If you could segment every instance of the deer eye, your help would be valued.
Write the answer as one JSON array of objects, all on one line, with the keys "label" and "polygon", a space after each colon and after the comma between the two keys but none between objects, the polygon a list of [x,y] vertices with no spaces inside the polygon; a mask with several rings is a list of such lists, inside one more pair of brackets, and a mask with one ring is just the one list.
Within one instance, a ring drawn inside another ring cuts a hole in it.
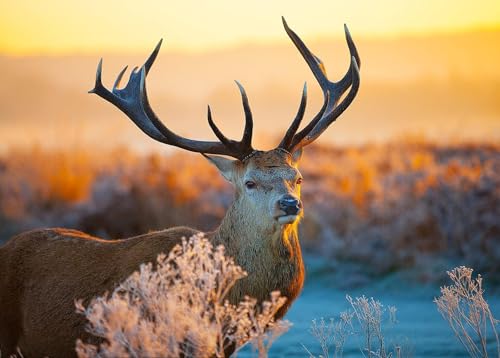
[{"label": "deer eye", "polygon": [[254,189],[256,187],[256,183],[252,181],[246,181],[245,184],[246,188],[249,189]]},{"label": "deer eye", "polygon": [[298,185],[302,184],[303,180],[303,178],[298,178],[296,182],[297,186]]}]

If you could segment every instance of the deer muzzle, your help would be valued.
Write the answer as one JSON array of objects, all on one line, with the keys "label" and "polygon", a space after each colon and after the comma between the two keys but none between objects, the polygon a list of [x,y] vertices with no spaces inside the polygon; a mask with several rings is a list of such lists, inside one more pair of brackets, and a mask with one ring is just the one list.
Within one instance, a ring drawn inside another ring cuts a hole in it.
[{"label": "deer muzzle", "polygon": [[302,205],[301,200],[291,195],[284,195],[278,202],[279,209],[284,214],[276,218],[280,224],[286,224],[294,222],[298,217],[302,210]]}]

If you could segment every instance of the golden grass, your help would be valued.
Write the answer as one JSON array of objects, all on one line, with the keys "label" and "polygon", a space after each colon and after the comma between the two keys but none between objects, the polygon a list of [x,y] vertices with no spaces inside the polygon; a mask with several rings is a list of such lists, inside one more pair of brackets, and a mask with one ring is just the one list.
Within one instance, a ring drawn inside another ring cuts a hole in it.
[{"label": "golden grass", "polygon": [[[303,195],[306,212],[301,228],[303,245],[324,255],[362,262],[373,266],[372,273],[384,273],[399,267],[423,265],[422,256],[435,255],[459,257],[472,266],[495,272],[500,271],[500,249],[497,244],[500,233],[500,146],[493,144],[458,143],[451,145],[441,145],[423,140],[405,139],[384,144],[345,148],[322,146],[307,147],[301,167],[304,176]],[[169,155],[151,154],[142,156],[124,149],[102,152],[76,150],[72,152],[48,151],[36,148],[10,151],[0,159],[0,241],[22,230],[46,226],[66,226],[109,238],[125,237],[177,225],[189,225],[204,230],[215,229],[233,196],[230,186],[201,156],[188,153]]]}]

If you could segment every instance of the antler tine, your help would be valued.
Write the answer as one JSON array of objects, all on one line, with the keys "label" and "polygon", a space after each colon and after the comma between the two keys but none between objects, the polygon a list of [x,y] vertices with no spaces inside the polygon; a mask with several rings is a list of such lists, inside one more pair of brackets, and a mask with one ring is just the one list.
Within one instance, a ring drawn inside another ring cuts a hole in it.
[{"label": "antler tine", "polygon": [[102,84],[102,67],[103,59],[101,58],[98,63],[96,71],[96,76],[95,81],[94,88],[88,91],[88,93],[96,93],[96,95],[98,91],[101,92],[101,90],[104,95],[107,90]]},{"label": "antler tine", "polygon": [[282,17],[283,27],[284,25],[285,30],[290,38],[304,58],[309,66],[315,77],[319,83],[322,89],[326,88],[328,85],[328,81],[326,77],[325,70],[322,61],[317,57],[313,54],[310,51],[304,43],[299,37],[288,25],[284,17]]},{"label": "antler tine", "polygon": [[163,40],[164,39],[160,39],[158,43],[153,51],[143,65],[144,69],[145,67],[146,77],[149,72],[149,71],[153,64],[160,50]]},{"label": "antler tine", "polygon": [[152,138],[163,143],[176,146],[190,151],[209,154],[217,154],[230,156],[242,160],[253,151],[251,147],[251,140],[253,123],[247,97],[241,87],[246,119],[245,131],[241,142],[234,141],[226,138],[212,120],[210,110],[208,114],[210,125],[220,142],[191,140],[178,135],[167,128],[154,112],[149,103],[145,82],[147,75],[153,64],[160,50],[162,40],[160,40],[156,47],[140,69],[134,68],[131,72],[129,80],[125,87],[121,89],[117,88],[126,70],[127,66],[119,73],[111,91],[105,88],[102,82],[102,58],[99,62],[96,73],[95,87],[88,93],[94,93],[114,105],[127,115],[142,131]]},{"label": "antler tine", "polygon": [[317,116],[319,119],[314,127],[309,132],[305,132],[303,137],[296,141],[294,140],[292,152],[297,148],[302,147],[311,143],[319,137],[328,127],[332,123],[345,111],[352,102],[357,94],[360,84],[359,68],[354,57],[352,57],[353,66],[351,71],[352,75],[352,82],[351,89],[341,103],[327,111],[330,107],[330,97],[328,97],[326,106],[324,105],[325,110],[321,116]]},{"label": "antler tine", "polygon": [[342,79],[334,84],[338,93],[340,93],[339,98],[343,92],[344,93],[351,84],[352,80],[352,73],[355,62],[358,68],[358,72],[361,65],[361,61],[356,47],[353,41],[348,28],[346,24],[344,24],[344,28],[346,41],[350,52],[351,60],[349,68]]},{"label": "antler tine", "polygon": [[326,109],[330,107],[330,99],[331,97],[329,92],[326,93],[327,98],[319,112],[315,116],[309,123],[309,124],[300,131],[293,137],[288,149],[291,152],[293,152],[295,146],[303,140],[313,129],[321,119],[325,113]]},{"label": "antler tine", "polygon": [[128,65],[121,70],[117,77],[113,86],[112,91],[115,91],[119,85],[121,81],[124,74],[128,67]]},{"label": "antler tine", "polygon": [[150,123],[140,123],[135,120],[131,117],[132,113],[130,108],[126,107],[122,107],[123,99],[115,94],[120,91],[115,89],[111,93],[102,83],[102,65],[103,61],[101,58],[97,66],[95,84],[94,88],[88,91],[88,93],[94,93],[107,101],[111,103],[120,109],[136,123],[139,127],[144,132],[149,136],[154,139],[159,141],[163,141],[164,139],[161,133]]},{"label": "antler tine", "polygon": [[308,84],[304,83],[302,95],[301,100],[298,111],[295,118],[286,133],[284,137],[278,146],[278,148],[282,148],[285,149],[289,147],[295,134],[299,127],[304,115],[307,102],[307,85]]},{"label": "antler tine", "polygon": [[207,116],[208,122],[210,126],[214,133],[220,141],[224,144],[229,147],[231,146],[231,142],[219,129],[214,122],[212,118],[211,109],[209,105],[207,107]]},{"label": "antler tine", "polygon": [[[301,131],[295,135],[290,143],[288,150],[291,151],[310,143],[320,135],[349,105],[356,95],[359,87],[359,55],[346,24],[344,27],[346,39],[351,57],[351,63],[347,72],[340,81],[336,82],[330,81],[327,76],[325,67],[322,61],[310,51],[304,43],[294,31],[289,27],[284,18],[282,18],[285,30],[307,63],[313,74],[317,80],[324,94],[324,103],[321,109],[309,124]],[[339,105],[338,102],[344,93],[350,86],[351,88],[349,93]]]},{"label": "antler tine", "polygon": [[242,98],[242,102],[244,110],[245,116],[245,126],[243,136],[241,142],[242,145],[247,148],[252,152],[251,144],[253,129],[253,118],[249,104],[247,95],[245,89],[239,81],[235,81],[239,89]]}]

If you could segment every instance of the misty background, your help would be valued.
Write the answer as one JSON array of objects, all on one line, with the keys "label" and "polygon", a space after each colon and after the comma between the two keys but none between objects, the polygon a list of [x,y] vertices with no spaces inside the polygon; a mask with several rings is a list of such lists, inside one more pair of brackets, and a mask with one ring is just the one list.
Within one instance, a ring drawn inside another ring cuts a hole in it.
[{"label": "misty background", "polygon": [[[396,137],[413,136],[431,138],[443,143],[459,140],[497,141],[500,137],[500,56],[500,30],[477,31],[449,34],[366,39],[357,37],[355,29],[351,29],[361,57],[361,86],[357,99],[338,121],[321,137],[320,142],[345,145],[385,141]],[[321,106],[323,98],[315,79],[292,43],[256,44],[249,43],[210,52],[169,52],[167,37],[147,80],[148,95],[153,108],[168,127],[190,138],[214,138],[206,121],[206,105],[211,104],[215,120],[228,135],[239,139],[243,126],[241,99],[233,80],[240,80],[247,90],[254,115],[256,147],[269,149],[283,134],[297,111],[303,82],[308,81],[309,101],[305,119],[312,118]],[[93,85],[99,56],[103,57],[103,82],[110,88],[119,72],[126,64],[130,68],[143,63],[159,39],[151,39],[151,46],[138,56],[103,53],[99,55],[29,56],[0,55],[0,65],[5,69],[0,87],[0,151],[4,152],[10,147],[38,145],[55,148],[89,147],[97,149],[124,146],[142,151],[171,150],[151,140],[137,129],[121,112],[95,95],[85,94]],[[307,42],[312,51],[324,61],[331,81],[341,79],[350,61],[344,38],[336,37]]]}]

